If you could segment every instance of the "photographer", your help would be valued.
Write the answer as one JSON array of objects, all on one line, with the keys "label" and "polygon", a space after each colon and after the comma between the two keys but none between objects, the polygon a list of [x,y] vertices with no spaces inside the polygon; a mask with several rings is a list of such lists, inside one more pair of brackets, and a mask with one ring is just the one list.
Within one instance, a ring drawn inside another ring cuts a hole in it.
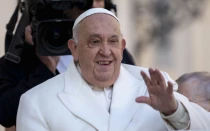
[{"label": "photographer", "polygon": [[[53,54],[52,56],[46,54],[42,55],[42,53],[47,53],[42,51],[37,51],[37,46],[39,46],[37,42],[38,40],[42,40],[42,38],[37,39],[32,35],[34,34],[33,19],[31,19],[30,23],[25,26],[23,34],[24,34],[24,45],[20,54],[21,59],[19,63],[15,63],[5,58],[5,54],[0,60],[0,124],[6,127],[10,127],[16,124],[16,120],[17,110],[18,108],[20,96],[27,91],[37,85],[53,77],[58,74],[63,72],[68,65],[70,60],[68,59],[73,59],[71,55],[62,56]],[[78,15],[79,15],[85,10],[93,5],[91,0],[86,0],[92,5],[90,6],[88,5],[86,9],[81,9],[74,7],[68,10],[62,11],[64,12],[62,16],[65,16],[65,19],[76,19]],[[129,56],[128,52],[124,51],[127,54],[124,54],[124,62],[134,64],[132,56]],[[43,18],[48,19],[43,17],[52,14],[53,16],[56,15],[56,10],[54,14],[46,9],[49,14],[42,14],[44,12],[41,12]],[[35,2],[32,0],[27,0],[26,3]],[[107,6],[107,1],[102,1],[106,3]],[[31,6],[25,5],[29,7]],[[110,6],[107,7],[110,8]],[[47,91],[46,94],[47,96]]]}]

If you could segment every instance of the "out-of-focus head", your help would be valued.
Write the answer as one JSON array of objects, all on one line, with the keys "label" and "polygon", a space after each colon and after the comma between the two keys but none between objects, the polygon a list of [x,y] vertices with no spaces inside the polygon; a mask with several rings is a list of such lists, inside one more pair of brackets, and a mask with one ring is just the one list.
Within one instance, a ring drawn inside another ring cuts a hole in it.
[{"label": "out-of-focus head", "polygon": [[191,73],[185,74],[179,77],[176,81],[178,84],[179,85],[178,92],[182,94],[187,97],[190,101],[195,103],[199,105],[205,109],[210,112],[210,73],[208,72],[195,72]]},{"label": "out-of-focus head", "polygon": [[93,0],[93,4],[92,7],[95,8],[105,8],[105,0]]},{"label": "out-of-focus head", "polygon": [[122,54],[125,47],[126,43],[122,36],[119,20],[117,18],[113,13],[105,9],[99,8],[90,9],[79,16],[76,20],[73,29],[73,39],[69,40],[68,45],[71,51],[75,61],[78,63],[81,69],[81,74],[84,79],[91,85],[103,88],[113,85],[119,75],[120,71],[120,67],[122,59]]}]

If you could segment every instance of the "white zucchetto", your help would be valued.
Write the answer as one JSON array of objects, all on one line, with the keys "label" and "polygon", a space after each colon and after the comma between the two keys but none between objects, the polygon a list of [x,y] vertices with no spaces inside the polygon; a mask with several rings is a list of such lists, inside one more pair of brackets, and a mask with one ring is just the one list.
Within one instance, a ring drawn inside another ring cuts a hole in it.
[{"label": "white zucchetto", "polygon": [[119,23],[119,19],[110,11],[106,9],[102,8],[92,8],[84,12],[75,20],[74,25],[72,29],[73,31],[75,27],[75,26],[79,24],[82,20],[91,15],[100,13],[101,14],[107,14],[113,16]]}]

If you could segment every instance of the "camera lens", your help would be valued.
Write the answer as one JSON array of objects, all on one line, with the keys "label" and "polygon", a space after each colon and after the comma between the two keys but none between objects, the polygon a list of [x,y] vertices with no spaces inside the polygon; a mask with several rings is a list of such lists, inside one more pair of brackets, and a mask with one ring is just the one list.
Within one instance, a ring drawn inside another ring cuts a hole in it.
[{"label": "camera lens", "polygon": [[47,20],[49,21],[45,21],[39,22],[39,23],[37,27],[36,38],[36,51],[41,55],[61,55],[70,54],[70,50],[68,48],[67,44],[68,40],[72,37],[72,32],[71,30],[73,26],[74,21],[70,20]]},{"label": "camera lens", "polygon": [[46,45],[47,43],[49,47],[58,49],[62,47],[64,43],[65,44],[66,44],[69,38],[67,30],[60,26],[60,27],[55,26],[57,25],[53,25],[49,27],[46,32],[44,36],[44,40],[46,41]]}]

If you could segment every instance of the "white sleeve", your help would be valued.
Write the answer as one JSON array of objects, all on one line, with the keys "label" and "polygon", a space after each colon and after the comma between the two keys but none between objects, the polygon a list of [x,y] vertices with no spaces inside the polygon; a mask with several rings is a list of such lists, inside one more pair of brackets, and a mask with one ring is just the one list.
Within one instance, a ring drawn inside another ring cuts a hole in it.
[{"label": "white sleeve", "polygon": [[[190,102],[189,101],[186,97],[176,92],[174,92],[175,97],[180,103],[184,109],[185,111],[185,113],[182,115],[184,116],[186,112],[189,117],[189,124],[184,127],[184,124],[183,125],[184,130],[186,127],[187,129],[188,130],[209,130],[210,128],[210,121],[209,112],[208,112],[204,109],[198,105],[194,103]],[[166,119],[165,120],[163,116],[162,117],[164,121],[165,125],[169,131],[175,130],[176,128],[180,128],[179,127],[170,121]],[[181,122],[187,124],[185,120],[186,118],[186,116],[185,117],[181,117],[180,120]],[[182,109],[178,109],[177,112],[181,112]],[[178,114],[177,117],[180,117]],[[172,116],[173,120],[175,120],[174,119]],[[178,118],[174,118],[176,119],[178,119]],[[172,115],[174,115],[173,113]]]},{"label": "white sleeve", "polygon": [[179,100],[178,102],[178,107],[176,111],[176,112],[169,116],[165,116],[165,115],[161,113],[162,118],[166,120],[171,124],[169,125],[172,125],[174,129],[183,130],[185,130],[189,128],[190,124],[190,120],[189,115],[185,108],[184,107],[180,102]]},{"label": "white sleeve", "polygon": [[[171,81],[173,84],[174,95],[176,99],[179,103],[179,105],[181,105],[175,113],[178,113],[178,115],[176,114],[171,114],[174,115],[170,120],[170,117],[168,121],[168,119],[163,119],[165,124],[168,130],[180,129],[197,130],[209,130],[210,128],[210,121],[209,112],[208,112],[204,109],[198,105],[189,101],[186,97],[176,92],[178,88],[178,84],[173,80],[170,77],[166,72],[162,72],[167,84],[167,81]],[[179,122],[171,122],[177,120],[180,119]],[[176,118],[177,116],[179,118]],[[163,118],[163,116],[161,117]],[[176,117],[174,117],[175,115]]]},{"label": "white sleeve", "polygon": [[16,130],[19,131],[49,131],[49,129],[46,123],[41,115],[37,105],[36,101],[31,101],[29,96],[23,94],[21,97],[19,106],[17,116]]}]

